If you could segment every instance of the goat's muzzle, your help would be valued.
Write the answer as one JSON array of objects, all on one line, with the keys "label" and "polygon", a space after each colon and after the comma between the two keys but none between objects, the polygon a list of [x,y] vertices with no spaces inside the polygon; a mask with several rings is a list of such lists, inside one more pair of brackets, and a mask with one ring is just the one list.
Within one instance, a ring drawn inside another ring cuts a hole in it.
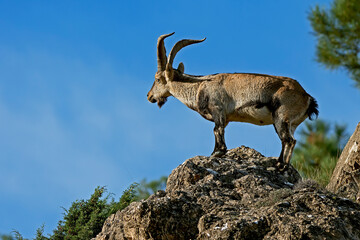
[{"label": "goat's muzzle", "polygon": [[154,96],[147,94],[147,98],[149,102],[154,103],[158,102],[152,97]]}]

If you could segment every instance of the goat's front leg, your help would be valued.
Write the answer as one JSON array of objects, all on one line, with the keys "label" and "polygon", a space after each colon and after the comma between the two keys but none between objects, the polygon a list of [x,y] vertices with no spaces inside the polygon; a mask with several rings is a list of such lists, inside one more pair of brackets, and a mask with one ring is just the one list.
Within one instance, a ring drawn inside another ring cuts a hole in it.
[{"label": "goat's front leg", "polygon": [[215,137],[215,145],[214,150],[211,156],[218,157],[222,156],[226,154],[227,148],[225,142],[225,128],[227,124],[225,122],[222,118],[220,119],[217,120],[219,121],[215,121],[214,133]]}]

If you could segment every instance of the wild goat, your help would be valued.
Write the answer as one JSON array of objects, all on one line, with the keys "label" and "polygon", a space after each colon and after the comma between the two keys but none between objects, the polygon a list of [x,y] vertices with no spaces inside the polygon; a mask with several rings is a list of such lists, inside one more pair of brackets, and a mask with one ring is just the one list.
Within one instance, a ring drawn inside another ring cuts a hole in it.
[{"label": "wild goat", "polygon": [[274,76],[262,74],[238,73],[224,73],[202,76],[189,75],[184,73],[184,64],[180,63],[177,69],[173,69],[172,65],[177,52],[186,46],[206,40],[197,40],[184,39],[176,43],[172,49],[167,60],[164,39],[175,33],[159,36],[157,44],[157,57],[158,67],[153,85],[147,96],[148,100],[152,103],[156,102],[160,108],[166,101],[169,96],[174,96],[191,109],[197,112],[206,119],[215,123],[214,133],[215,137],[215,146],[212,156],[223,156],[227,150],[224,137],[224,130],[228,123],[232,121],[252,123],[258,125],[266,125],[273,124],[282,144],[282,149],[277,163],[279,170],[286,170],[290,161],[296,141],[293,136],[296,127],[307,118],[312,119],[313,114],[318,115],[318,106],[316,100],[308,94],[296,80],[286,77]]}]

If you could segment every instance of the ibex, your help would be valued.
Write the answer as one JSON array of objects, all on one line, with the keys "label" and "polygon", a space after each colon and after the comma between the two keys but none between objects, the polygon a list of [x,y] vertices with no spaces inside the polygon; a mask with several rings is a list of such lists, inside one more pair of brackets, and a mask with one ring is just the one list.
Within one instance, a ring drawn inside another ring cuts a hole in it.
[{"label": "ibex", "polygon": [[188,75],[184,73],[184,64],[180,63],[177,69],[173,69],[172,65],[177,52],[186,46],[202,42],[206,39],[196,40],[185,39],[177,42],[172,49],[167,60],[164,39],[174,34],[174,33],[159,36],[157,44],[157,57],[158,67],[153,85],[147,95],[148,101],[155,103],[161,108],[169,96],[174,96],[188,107],[197,112],[206,119],[215,123],[214,133],[215,137],[215,146],[212,156],[219,157],[225,154],[227,150],[224,137],[224,129],[230,121],[246,122],[258,125],[266,125],[273,124],[282,144],[282,149],[279,157],[277,166],[282,171],[287,169],[295,146],[294,131],[308,116],[311,121],[313,115],[318,116],[318,105],[315,99],[308,94],[296,80],[286,77],[274,76],[262,74],[238,73],[223,73],[201,76]]}]

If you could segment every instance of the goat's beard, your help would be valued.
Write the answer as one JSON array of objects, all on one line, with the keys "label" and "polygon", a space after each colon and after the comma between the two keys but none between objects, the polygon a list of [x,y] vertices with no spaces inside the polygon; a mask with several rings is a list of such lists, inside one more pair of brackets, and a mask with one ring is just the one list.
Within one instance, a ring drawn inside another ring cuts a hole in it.
[{"label": "goat's beard", "polygon": [[166,97],[161,97],[163,98],[159,98],[157,101],[157,104],[160,109],[165,103],[166,103],[167,99]]}]

